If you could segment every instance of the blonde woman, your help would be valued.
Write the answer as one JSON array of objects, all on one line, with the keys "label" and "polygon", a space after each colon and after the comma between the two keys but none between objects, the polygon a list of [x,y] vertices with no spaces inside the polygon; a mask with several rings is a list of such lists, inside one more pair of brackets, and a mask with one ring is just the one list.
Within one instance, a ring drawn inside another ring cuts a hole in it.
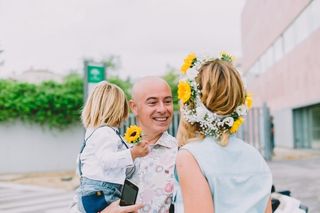
[{"label": "blonde woman", "polygon": [[181,113],[182,119],[178,131],[177,138],[181,147],[177,155],[176,166],[178,176],[177,177],[181,190],[178,190],[176,212],[183,212],[190,213],[199,212],[204,213],[208,212],[227,213],[250,213],[271,212],[270,194],[272,181],[272,175],[266,163],[257,150],[234,135],[243,121],[247,111],[251,106],[251,98],[246,94],[243,83],[237,70],[232,64],[232,56],[223,52],[219,58],[200,58],[193,54],[188,55],[182,68],[185,77],[179,82],[178,95],[181,101]]},{"label": "blonde woman", "polygon": [[120,125],[128,116],[128,104],[124,93],[120,88],[113,84],[103,81],[97,85],[87,101],[82,112],[82,120],[83,124],[86,129],[85,140],[80,152],[79,159],[79,163],[80,185],[78,190],[79,208],[80,212],[100,212],[107,206],[114,201],[120,199],[121,189],[126,176],[125,173],[127,167],[133,166],[133,162],[136,158],[145,156],[148,152],[148,146],[144,140],[130,149],[119,134],[118,129]]}]

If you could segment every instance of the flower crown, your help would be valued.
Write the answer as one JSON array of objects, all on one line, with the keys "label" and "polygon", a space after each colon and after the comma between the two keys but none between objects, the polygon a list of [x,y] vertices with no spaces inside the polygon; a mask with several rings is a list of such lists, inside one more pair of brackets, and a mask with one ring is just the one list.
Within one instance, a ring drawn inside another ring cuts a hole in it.
[{"label": "flower crown", "polygon": [[184,63],[181,68],[181,72],[183,73],[183,78],[179,81],[178,90],[178,97],[182,103],[181,110],[186,121],[192,124],[199,124],[201,133],[207,136],[212,136],[217,139],[221,139],[223,133],[233,134],[237,131],[244,120],[243,116],[244,117],[247,113],[248,109],[250,109],[252,105],[252,99],[250,95],[246,93],[246,98],[245,103],[240,105],[236,107],[235,111],[228,115],[219,115],[216,113],[211,111],[202,103],[201,98],[201,92],[198,83],[196,82],[196,78],[202,65],[207,62],[212,61],[217,59],[232,63],[234,57],[225,52],[222,52],[219,58],[205,57],[202,58],[198,57],[193,53],[190,54],[185,58]]}]

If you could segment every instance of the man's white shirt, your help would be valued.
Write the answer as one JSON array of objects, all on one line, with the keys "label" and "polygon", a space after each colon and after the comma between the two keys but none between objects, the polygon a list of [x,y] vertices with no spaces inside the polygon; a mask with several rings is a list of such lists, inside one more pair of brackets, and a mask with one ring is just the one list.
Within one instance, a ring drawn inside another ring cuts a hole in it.
[{"label": "man's white shirt", "polygon": [[150,145],[150,153],[144,157],[136,159],[134,163],[136,168],[135,167],[135,172],[132,177],[131,181],[137,184],[139,188],[137,203],[141,203],[145,206],[138,212],[148,212],[152,213],[155,212],[160,213],[169,212],[170,205],[172,202],[172,198],[174,190],[174,182],[175,184],[174,173],[175,162],[177,151],[177,140],[172,136],[165,132],[154,145]]}]

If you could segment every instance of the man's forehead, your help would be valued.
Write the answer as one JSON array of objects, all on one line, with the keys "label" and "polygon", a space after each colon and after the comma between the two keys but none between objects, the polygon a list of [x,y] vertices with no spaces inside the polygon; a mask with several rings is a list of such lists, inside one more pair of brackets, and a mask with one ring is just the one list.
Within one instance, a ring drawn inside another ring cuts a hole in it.
[{"label": "man's forehead", "polygon": [[157,98],[164,98],[170,96],[172,96],[170,87],[169,86],[163,79],[152,77],[146,77],[148,78],[144,78],[136,83],[133,88],[133,94],[134,98],[141,98],[145,100],[148,98],[152,97]]},{"label": "man's forehead", "polygon": [[165,96],[162,96],[158,94],[159,95],[149,95],[145,97],[146,102],[147,101],[152,100],[159,100],[168,99],[172,99],[172,96],[169,94]]}]

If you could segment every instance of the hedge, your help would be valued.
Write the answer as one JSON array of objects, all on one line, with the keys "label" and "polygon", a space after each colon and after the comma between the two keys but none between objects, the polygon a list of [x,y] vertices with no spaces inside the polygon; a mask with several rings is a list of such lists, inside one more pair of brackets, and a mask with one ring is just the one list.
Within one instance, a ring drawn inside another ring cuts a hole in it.
[{"label": "hedge", "polygon": [[14,80],[0,80],[0,122],[6,122],[11,120],[18,119],[30,123],[37,123],[43,125],[45,124],[49,126],[61,129],[71,124],[80,120],[80,113],[83,102],[83,81],[79,75],[71,74],[65,78],[64,83],[59,83],[52,81],[47,81],[40,84],[36,84],[13,81]]},{"label": "hedge", "polygon": [[[45,81],[40,84],[36,84],[14,81],[15,80],[0,79],[0,123],[19,119],[28,123],[35,123],[55,128],[62,129],[72,124],[80,121],[80,116],[83,103],[83,80],[81,76],[77,74],[71,74],[66,77],[62,83],[51,81]],[[124,90],[124,91],[129,101],[131,97],[131,93],[132,83],[130,79],[123,80],[116,76],[110,76],[108,81],[117,85]],[[178,75],[172,72],[168,72],[163,78],[169,83],[173,93],[175,110],[179,108],[178,100],[176,96],[177,88]]]}]

